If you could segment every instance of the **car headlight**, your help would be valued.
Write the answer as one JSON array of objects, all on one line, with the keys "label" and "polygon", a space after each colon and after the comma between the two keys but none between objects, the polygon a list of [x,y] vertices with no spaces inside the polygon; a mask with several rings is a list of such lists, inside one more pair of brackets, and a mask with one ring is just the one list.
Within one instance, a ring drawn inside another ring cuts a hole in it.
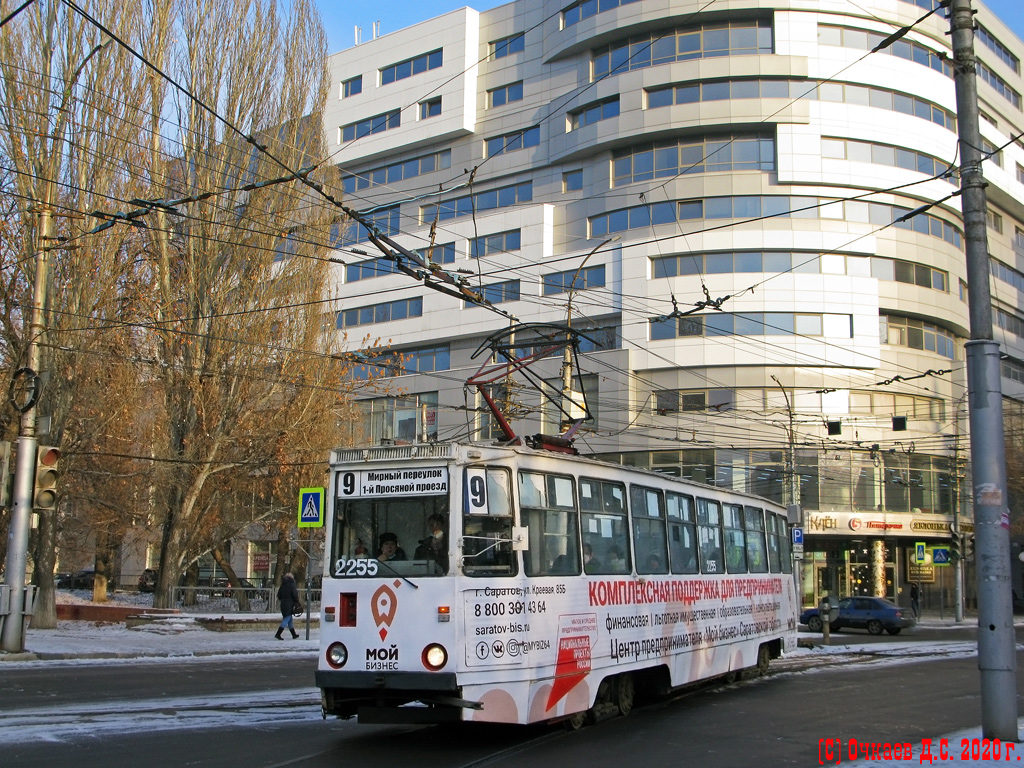
[{"label": "car headlight", "polygon": [[348,652],[346,647],[343,643],[335,642],[330,645],[326,651],[326,660],[331,667],[338,669],[342,667],[347,663],[348,657]]}]

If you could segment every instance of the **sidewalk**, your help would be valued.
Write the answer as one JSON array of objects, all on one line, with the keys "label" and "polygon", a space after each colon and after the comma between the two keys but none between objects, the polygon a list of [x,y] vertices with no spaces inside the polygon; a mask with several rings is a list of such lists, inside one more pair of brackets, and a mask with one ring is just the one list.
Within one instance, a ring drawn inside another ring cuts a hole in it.
[{"label": "sidewalk", "polygon": [[[25,651],[21,653],[0,653],[0,662],[55,661],[77,659],[156,659],[206,657],[222,655],[299,653],[315,657],[318,650],[318,613],[311,616],[310,639],[306,640],[306,616],[294,619],[294,625],[299,637],[293,640],[286,631],[283,640],[275,639],[274,634],[281,619],[279,614],[216,617],[184,615],[156,619],[143,625],[130,628],[123,623],[105,624],[77,621],[59,621],[55,630],[28,629],[25,638]],[[212,631],[199,622],[210,623],[212,618],[214,625],[228,631]],[[250,629],[255,619],[261,628]]]}]

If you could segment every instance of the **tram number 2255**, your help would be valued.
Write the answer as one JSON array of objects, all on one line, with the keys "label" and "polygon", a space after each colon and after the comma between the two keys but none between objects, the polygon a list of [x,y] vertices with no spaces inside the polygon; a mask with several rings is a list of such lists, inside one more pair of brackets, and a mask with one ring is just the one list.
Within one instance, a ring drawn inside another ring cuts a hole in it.
[{"label": "tram number 2255", "polygon": [[378,572],[378,561],[373,559],[363,558],[340,558],[335,562],[334,573],[334,577],[339,578],[359,576],[375,576]]}]

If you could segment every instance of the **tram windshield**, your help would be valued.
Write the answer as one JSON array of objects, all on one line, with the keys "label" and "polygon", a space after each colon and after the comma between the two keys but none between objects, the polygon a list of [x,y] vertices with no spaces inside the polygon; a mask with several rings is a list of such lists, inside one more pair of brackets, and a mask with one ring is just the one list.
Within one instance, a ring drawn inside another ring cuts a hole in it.
[{"label": "tram windshield", "polygon": [[390,575],[415,576],[443,576],[449,571],[449,507],[447,495],[431,496],[338,500],[332,535],[331,564],[332,575],[337,578],[368,576],[386,577]]}]

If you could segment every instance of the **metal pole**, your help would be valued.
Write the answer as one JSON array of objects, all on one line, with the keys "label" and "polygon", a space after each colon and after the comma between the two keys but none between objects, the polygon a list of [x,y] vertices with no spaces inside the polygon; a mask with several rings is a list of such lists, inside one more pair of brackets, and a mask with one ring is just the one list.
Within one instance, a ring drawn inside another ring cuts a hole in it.
[{"label": "metal pole", "polygon": [[[38,381],[35,381],[36,389],[21,416],[15,471],[5,579],[5,583],[11,587],[10,610],[0,634],[0,650],[8,652],[20,652],[24,650],[24,628],[27,556],[34,486],[34,471],[38,447],[35,401],[38,395]],[[40,339],[45,329],[44,316],[49,256],[53,225],[52,210],[44,204],[38,211],[38,239],[36,249],[32,307],[27,326],[27,354],[26,366],[35,376],[40,369],[41,355]]]},{"label": "metal pole", "polygon": [[952,0],[950,16],[958,117],[962,203],[964,223],[971,340],[966,344],[967,360],[971,456],[975,526],[978,614],[978,654],[981,677],[982,731],[985,738],[1017,742],[1016,664],[1010,576],[1009,523],[1006,483],[999,348],[993,338],[986,225],[986,201],[985,184],[981,168],[982,157],[977,92],[976,58],[974,52],[974,14],[970,0]]}]

